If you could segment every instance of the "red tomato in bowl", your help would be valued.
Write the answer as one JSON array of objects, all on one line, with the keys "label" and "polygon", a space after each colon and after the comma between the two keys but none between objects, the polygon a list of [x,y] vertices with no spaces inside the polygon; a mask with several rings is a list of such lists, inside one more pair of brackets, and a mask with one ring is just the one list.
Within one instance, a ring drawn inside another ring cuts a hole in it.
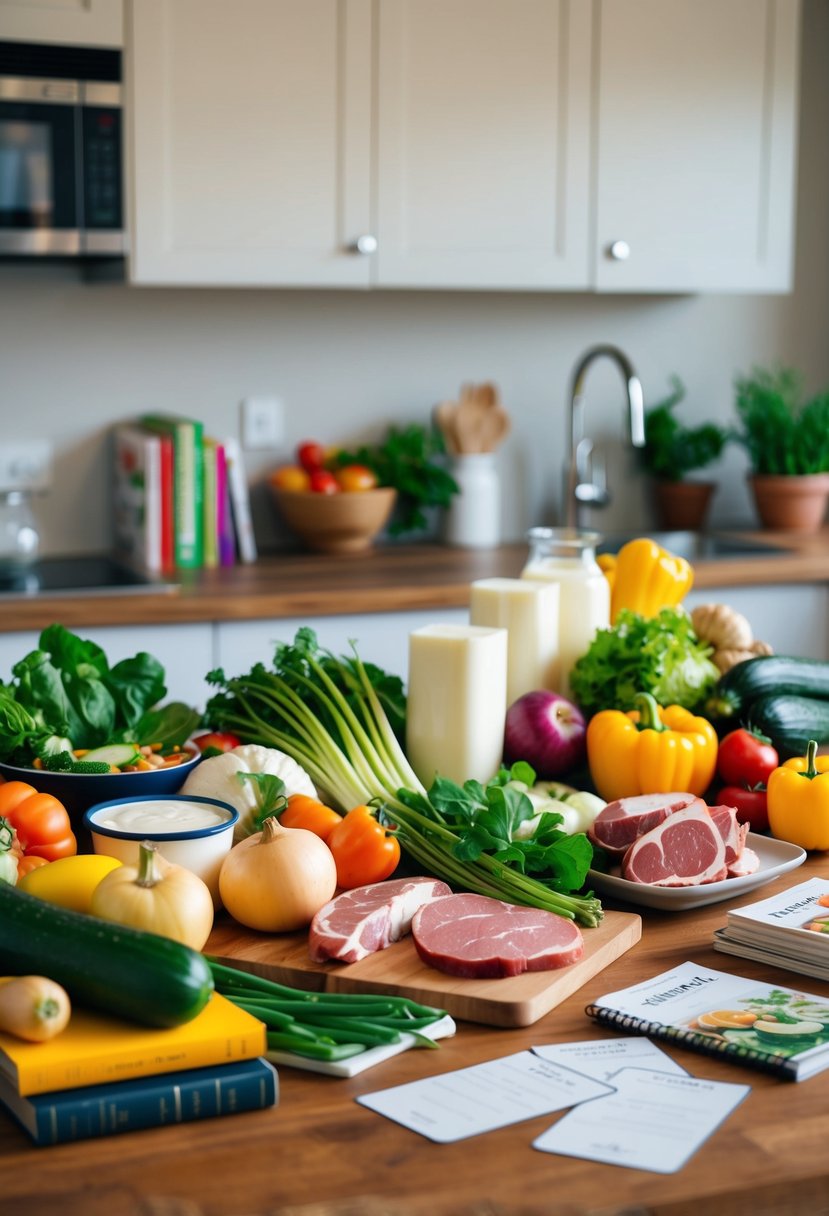
[{"label": "red tomato in bowl", "polygon": [[231,732],[208,732],[193,738],[193,742],[199,749],[200,753],[210,752],[210,754],[229,751],[241,745],[241,740]]},{"label": "red tomato in bowl", "polygon": [[720,741],[717,758],[717,769],[721,779],[729,786],[750,787],[766,784],[770,773],[779,766],[779,754],[767,737],[747,729],[741,728],[729,733]]},{"label": "red tomato in bowl", "polygon": [[376,474],[368,466],[360,464],[348,464],[338,469],[335,474],[341,490],[345,492],[361,492],[375,488],[379,482]]},{"label": "red tomato in bowl", "polygon": [[340,487],[334,474],[327,470],[320,468],[313,470],[310,474],[310,489],[312,492],[325,494],[334,494],[339,492]]},{"label": "red tomato in bowl", "polygon": [[310,473],[323,467],[325,459],[325,450],[320,443],[313,441],[304,441],[297,446],[297,458],[299,463],[306,471]]}]

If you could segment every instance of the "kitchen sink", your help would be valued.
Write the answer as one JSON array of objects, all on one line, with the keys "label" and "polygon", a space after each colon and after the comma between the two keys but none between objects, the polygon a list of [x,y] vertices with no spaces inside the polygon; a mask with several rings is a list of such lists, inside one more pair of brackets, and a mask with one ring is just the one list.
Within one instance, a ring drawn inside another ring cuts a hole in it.
[{"label": "kitchen sink", "polygon": [[672,553],[691,562],[702,560],[730,560],[742,558],[756,558],[788,554],[788,549],[742,537],[737,534],[722,534],[687,531],[641,531],[628,533],[606,533],[597,548],[598,553],[616,553],[627,542],[637,536],[647,536]]},{"label": "kitchen sink", "polygon": [[107,555],[84,555],[63,557],[42,558],[27,566],[0,566],[0,598],[25,597],[34,595],[67,593],[85,595],[139,592],[148,590],[167,591],[175,589],[177,584],[160,581]]}]

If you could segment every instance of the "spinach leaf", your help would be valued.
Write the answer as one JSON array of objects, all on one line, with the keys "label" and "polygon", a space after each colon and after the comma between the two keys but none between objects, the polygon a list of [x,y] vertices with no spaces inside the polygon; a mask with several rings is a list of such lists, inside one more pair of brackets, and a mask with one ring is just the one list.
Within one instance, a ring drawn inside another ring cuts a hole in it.
[{"label": "spinach leaf", "polygon": [[149,710],[144,714],[134,727],[125,729],[121,732],[120,741],[134,742],[139,746],[159,744],[163,752],[177,746],[182,746],[199,724],[200,714],[194,709],[182,702],[171,702],[163,706]]},{"label": "spinach leaf", "polygon": [[159,661],[144,651],[131,658],[125,659],[115,664],[105,677],[105,683],[113,697],[119,713],[119,720],[125,727],[135,727],[145,712],[159,703],[166,693],[163,668]]}]

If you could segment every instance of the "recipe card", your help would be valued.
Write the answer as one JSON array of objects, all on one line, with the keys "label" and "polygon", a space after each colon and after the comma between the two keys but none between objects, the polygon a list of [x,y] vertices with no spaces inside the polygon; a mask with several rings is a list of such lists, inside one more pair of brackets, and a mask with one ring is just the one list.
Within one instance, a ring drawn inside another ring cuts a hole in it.
[{"label": "recipe card", "polygon": [[709,1081],[662,1071],[624,1067],[613,1077],[614,1093],[583,1104],[570,1111],[532,1143],[534,1148],[550,1153],[666,1174],[677,1172],[749,1093],[751,1086]]},{"label": "recipe card", "polygon": [[502,1058],[357,1097],[357,1101],[384,1116],[439,1143],[449,1143],[613,1093],[611,1086],[580,1074],[554,1061],[545,1060],[530,1051],[522,1051]]},{"label": "recipe card", "polygon": [[643,1036],[632,1036],[568,1043],[533,1046],[532,1051],[541,1058],[552,1061],[604,1082],[610,1082],[614,1074],[624,1067],[633,1067],[688,1075],[686,1071],[657,1045]]}]

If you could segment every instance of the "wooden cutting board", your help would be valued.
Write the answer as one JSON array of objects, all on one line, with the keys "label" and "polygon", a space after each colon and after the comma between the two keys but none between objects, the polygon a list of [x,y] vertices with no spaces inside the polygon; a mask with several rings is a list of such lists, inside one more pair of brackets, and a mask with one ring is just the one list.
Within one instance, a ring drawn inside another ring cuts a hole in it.
[{"label": "wooden cutting board", "polygon": [[410,937],[353,964],[313,963],[308,956],[307,934],[268,935],[246,929],[223,915],[218,919],[203,952],[229,964],[276,981],[306,990],[336,992],[374,992],[402,996],[443,1009],[457,1019],[511,1028],[530,1025],[566,999],[640,940],[642,924],[640,915],[606,910],[600,927],[584,930],[585,951],[581,961],[559,970],[526,973],[520,976],[486,980],[452,977],[422,963]]}]

